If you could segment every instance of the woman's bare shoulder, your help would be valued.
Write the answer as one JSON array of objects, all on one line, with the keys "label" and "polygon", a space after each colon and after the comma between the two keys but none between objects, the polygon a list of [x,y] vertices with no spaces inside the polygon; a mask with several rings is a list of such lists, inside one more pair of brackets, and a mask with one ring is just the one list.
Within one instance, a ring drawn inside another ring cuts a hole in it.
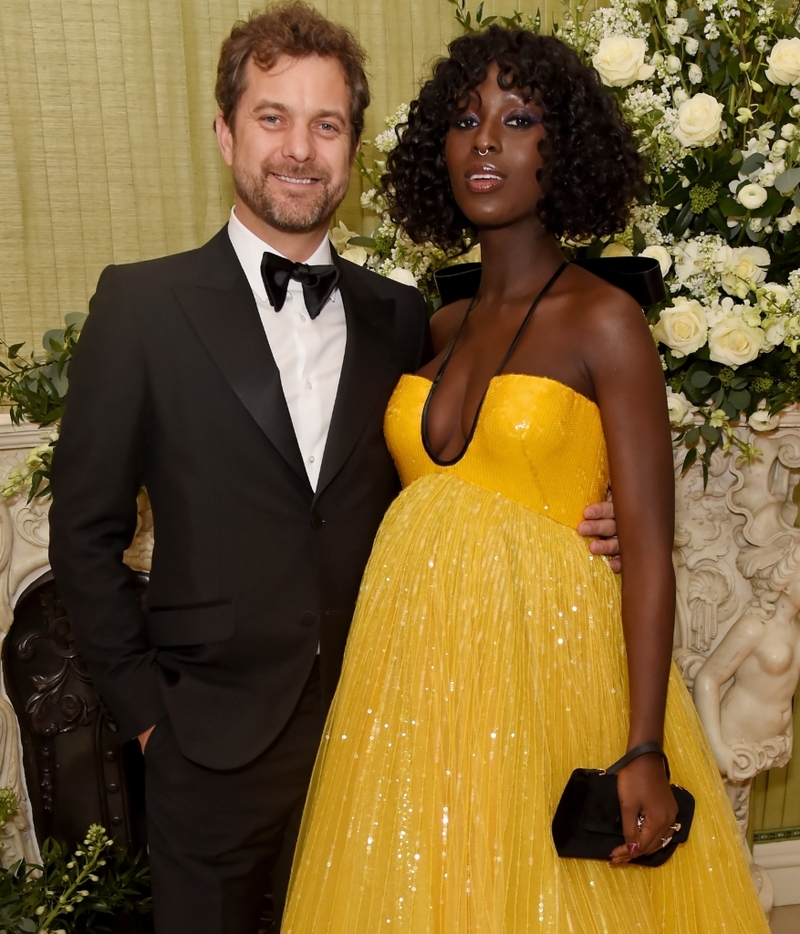
[{"label": "woman's bare shoulder", "polygon": [[431,333],[434,351],[437,355],[445,348],[460,324],[469,304],[469,299],[463,299],[441,307],[432,317],[430,321]]}]

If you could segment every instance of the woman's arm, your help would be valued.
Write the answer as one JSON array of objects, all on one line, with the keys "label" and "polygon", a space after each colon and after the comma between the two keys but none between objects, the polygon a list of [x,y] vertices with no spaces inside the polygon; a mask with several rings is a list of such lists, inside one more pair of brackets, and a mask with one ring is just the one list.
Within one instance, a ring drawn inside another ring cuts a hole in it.
[{"label": "woman's arm", "polygon": [[[672,559],[674,523],[674,479],[671,440],[662,367],[643,312],[629,296],[612,289],[602,289],[602,297],[583,311],[582,343],[583,357],[600,411],[607,444],[620,548],[625,557],[622,579],[622,620],[627,652],[630,698],[629,749],[646,741],[662,741],[675,612],[675,581]],[[620,772],[618,782],[626,845],[614,851],[615,862],[657,850],[675,818],[677,808],[658,755],[640,757]],[[636,823],[640,813],[644,818],[641,830]]]}]

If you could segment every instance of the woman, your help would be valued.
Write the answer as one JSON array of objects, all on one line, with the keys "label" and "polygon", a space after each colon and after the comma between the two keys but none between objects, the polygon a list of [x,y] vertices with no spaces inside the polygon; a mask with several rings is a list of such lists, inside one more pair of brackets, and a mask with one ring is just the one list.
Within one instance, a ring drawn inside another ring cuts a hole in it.
[{"label": "woman", "polygon": [[[766,932],[766,923],[754,893],[726,797],[688,694],[669,666],[674,612],[672,460],[662,370],[641,309],[626,295],[562,259],[556,237],[600,236],[621,228],[641,172],[632,139],[594,73],[556,39],[495,28],[456,40],[411,108],[407,129],[389,161],[388,186],[394,217],[416,239],[453,247],[470,226],[481,240],[483,273],[477,297],[442,309],[431,322],[437,356],[419,374],[401,379],[386,414],[385,432],[405,487],[381,526],[364,580],[340,686],[331,712],[304,818],[284,933],[467,932]],[[633,746],[663,739],[675,780],[696,794],[698,814],[688,843],[659,870],[626,864],[657,849],[672,835],[677,809],[659,754],[640,755],[618,774],[625,843],[609,854],[609,864],[556,857],[549,824],[572,768],[608,766]],[[624,562],[621,593],[606,563],[590,556],[574,530],[585,504],[601,498],[611,477]]]}]

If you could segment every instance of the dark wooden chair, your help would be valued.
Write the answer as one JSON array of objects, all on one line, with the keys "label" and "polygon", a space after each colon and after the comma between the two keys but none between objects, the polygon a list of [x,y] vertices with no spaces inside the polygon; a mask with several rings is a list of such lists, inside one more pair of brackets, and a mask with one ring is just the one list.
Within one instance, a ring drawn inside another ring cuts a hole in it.
[{"label": "dark wooden chair", "polygon": [[[74,846],[82,841],[91,823],[102,824],[115,841],[134,853],[146,848],[144,813],[144,762],[137,742],[119,743],[115,721],[100,699],[74,644],[68,617],[50,572],[45,573],[27,588],[15,607],[14,620],[3,644],[2,665],[8,695],[19,721],[25,772],[37,839],[53,837]],[[115,931],[150,931],[149,921],[129,916],[120,919]],[[142,577],[139,582],[143,593],[147,579]]]}]

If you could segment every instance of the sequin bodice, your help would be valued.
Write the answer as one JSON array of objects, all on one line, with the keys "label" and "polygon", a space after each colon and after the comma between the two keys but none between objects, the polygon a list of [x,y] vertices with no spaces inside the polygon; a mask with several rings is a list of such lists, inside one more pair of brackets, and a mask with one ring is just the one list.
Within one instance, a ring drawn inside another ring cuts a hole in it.
[{"label": "sequin bodice", "polygon": [[448,467],[433,462],[424,449],[421,432],[422,411],[432,383],[422,376],[406,375],[401,378],[388,405],[384,426],[387,442],[405,487],[426,474],[445,473],[494,492],[573,528],[581,521],[585,505],[604,499],[608,482],[608,461],[598,406],[563,383],[548,378],[518,374],[505,374],[492,378],[473,436],[461,459]]}]

